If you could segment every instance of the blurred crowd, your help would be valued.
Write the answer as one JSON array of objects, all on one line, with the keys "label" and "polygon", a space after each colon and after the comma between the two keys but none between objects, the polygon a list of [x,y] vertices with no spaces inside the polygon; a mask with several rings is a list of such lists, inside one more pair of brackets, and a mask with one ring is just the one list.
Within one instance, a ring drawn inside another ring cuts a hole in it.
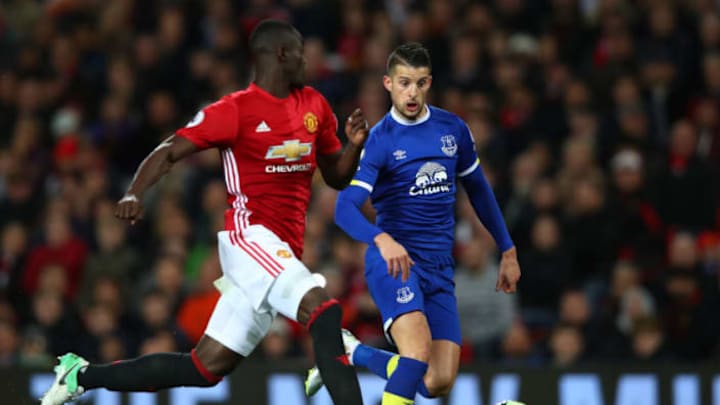
[{"label": "blurred crowd", "polygon": [[[720,357],[720,203],[720,6],[716,0],[669,1],[661,0],[425,0],[2,0],[0,10],[0,366],[48,367],[56,354],[72,350],[96,362],[154,352],[189,349],[201,335],[218,295],[212,283],[220,274],[214,234],[221,229],[226,197],[218,152],[204,151],[181,163],[147,195],[144,219],[132,227],[113,218],[113,209],[140,161],[157,143],[185,124],[199,108],[223,95],[245,87],[251,79],[246,44],[248,33],[263,18],[289,19],[304,34],[308,81],[328,98],[340,118],[359,105],[373,125],[389,110],[389,99],[380,82],[388,53],[401,41],[418,41],[429,47],[433,60],[432,103],[462,116],[471,128],[485,173],[494,188],[517,248],[523,274],[517,296],[494,292],[499,253],[462,192],[457,199],[456,285],[464,339],[462,360],[511,365],[571,365],[598,362],[717,362]],[[317,179],[307,221],[305,264],[328,278],[328,289],[345,307],[344,324],[369,344],[386,347],[379,316],[363,280],[364,246],[348,238],[332,224],[336,193]],[[306,333],[297,325],[279,317],[255,354],[259,359],[304,358],[311,354]]]}]

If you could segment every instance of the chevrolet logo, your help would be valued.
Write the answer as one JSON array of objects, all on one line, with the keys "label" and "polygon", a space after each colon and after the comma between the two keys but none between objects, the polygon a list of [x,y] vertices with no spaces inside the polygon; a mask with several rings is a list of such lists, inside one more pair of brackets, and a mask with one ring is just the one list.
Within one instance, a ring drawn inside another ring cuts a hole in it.
[{"label": "chevrolet logo", "polygon": [[300,160],[302,157],[310,155],[312,148],[312,143],[302,143],[298,140],[291,140],[289,141],[284,141],[282,145],[271,146],[268,150],[265,159],[273,159],[284,158],[286,162],[291,162]]}]

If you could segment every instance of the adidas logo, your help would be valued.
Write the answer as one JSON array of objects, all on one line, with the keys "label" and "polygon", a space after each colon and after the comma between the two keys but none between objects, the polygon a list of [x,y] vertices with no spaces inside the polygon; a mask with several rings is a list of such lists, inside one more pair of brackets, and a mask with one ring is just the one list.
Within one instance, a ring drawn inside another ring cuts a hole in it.
[{"label": "adidas logo", "polygon": [[271,129],[264,120],[256,127],[256,133],[270,132],[271,130]]}]

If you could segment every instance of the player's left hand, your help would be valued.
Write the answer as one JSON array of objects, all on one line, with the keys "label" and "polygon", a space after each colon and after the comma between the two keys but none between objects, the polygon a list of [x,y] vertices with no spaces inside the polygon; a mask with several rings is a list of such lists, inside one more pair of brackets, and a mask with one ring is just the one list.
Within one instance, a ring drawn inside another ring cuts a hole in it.
[{"label": "player's left hand", "polygon": [[360,108],[356,108],[346,121],[345,126],[345,133],[349,142],[356,146],[361,147],[363,146],[369,132],[369,125]]},{"label": "player's left hand", "polygon": [[521,273],[518,261],[515,246],[503,252],[496,286],[496,291],[502,291],[506,293],[515,293],[517,290],[517,283],[520,279]]}]

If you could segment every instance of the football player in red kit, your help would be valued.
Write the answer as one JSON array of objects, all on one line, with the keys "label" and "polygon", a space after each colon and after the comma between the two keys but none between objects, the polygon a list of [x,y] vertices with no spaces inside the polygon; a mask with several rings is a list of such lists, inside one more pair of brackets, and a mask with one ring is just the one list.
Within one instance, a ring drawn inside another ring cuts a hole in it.
[{"label": "football player in red kit", "polygon": [[203,336],[192,353],[160,353],[105,365],[92,365],[72,352],[62,356],[56,370],[57,378],[42,400],[42,405],[58,405],[77,398],[88,389],[102,388],[117,391],[151,391],[178,386],[212,386],[233,370],[265,336],[277,312],[304,324],[312,336],[317,364],[334,402],[345,405],[362,403],[355,371],[348,364],[340,335],[341,309],[337,302],[331,299],[301,261],[306,211],[309,202],[312,176],[317,165],[326,182],[337,190],[345,187],[354,175],[369,126],[359,109],[344,124],[349,143],[343,152],[336,136],[337,122],[325,98],[312,88],[304,86],[304,61],[302,37],[295,28],[284,22],[268,20],[259,24],[250,37],[250,48],[254,57],[256,73],[254,82],[246,89],[229,95],[200,111],[187,125],[159,145],[140,165],[124,197],[118,203],[115,215],[132,223],[141,218],[143,193],[182,159],[199,150],[217,148],[222,156],[229,207],[225,216],[225,229],[218,234],[218,248],[223,274],[219,287],[222,293]]}]

